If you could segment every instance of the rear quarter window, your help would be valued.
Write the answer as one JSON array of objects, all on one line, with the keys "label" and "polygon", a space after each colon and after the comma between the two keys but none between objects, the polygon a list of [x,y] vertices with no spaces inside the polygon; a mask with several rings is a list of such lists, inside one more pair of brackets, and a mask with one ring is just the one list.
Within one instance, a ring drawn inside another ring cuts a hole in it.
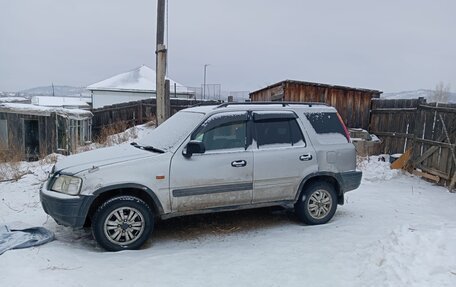
[{"label": "rear quarter window", "polygon": [[316,113],[305,113],[306,118],[307,118],[317,134],[320,136],[320,140],[324,143],[345,143],[349,142],[346,135],[345,130],[340,121],[336,112],[318,112]]}]

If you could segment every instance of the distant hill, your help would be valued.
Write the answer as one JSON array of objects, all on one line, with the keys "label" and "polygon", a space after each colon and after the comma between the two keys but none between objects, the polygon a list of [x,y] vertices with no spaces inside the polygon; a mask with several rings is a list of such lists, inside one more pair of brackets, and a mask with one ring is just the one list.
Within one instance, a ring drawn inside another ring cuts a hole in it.
[{"label": "distant hill", "polygon": [[[89,94],[85,87],[77,87],[69,86],[61,85],[63,86],[55,85],[54,88],[54,95],[57,96],[80,96],[81,94],[84,96],[89,96]],[[31,97],[32,96],[51,96],[53,95],[53,91],[52,86],[42,86],[20,91],[17,94],[21,96]]]},{"label": "distant hill", "polygon": [[0,91],[0,97],[10,97],[15,96],[15,93],[11,92],[6,92]]},{"label": "distant hill", "polygon": [[[388,93],[383,93],[380,98],[391,99],[413,99],[421,97],[425,98],[428,102],[434,102],[433,98],[434,94],[433,90],[422,89],[418,89],[418,90],[407,91]],[[448,98],[448,102],[452,103],[456,103],[456,93],[454,93],[450,92]]]}]

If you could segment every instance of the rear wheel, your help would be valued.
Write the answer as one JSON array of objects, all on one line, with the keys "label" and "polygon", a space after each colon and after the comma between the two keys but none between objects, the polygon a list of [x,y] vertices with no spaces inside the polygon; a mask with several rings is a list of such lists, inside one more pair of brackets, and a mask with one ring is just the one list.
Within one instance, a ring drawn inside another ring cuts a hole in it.
[{"label": "rear wheel", "polygon": [[154,217],[150,208],[145,202],[138,198],[131,196],[119,196],[109,200],[99,207],[93,218],[92,228],[92,232],[98,244],[108,251],[116,251],[132,249],[137,249],[142,246],[149,237],[154,227]]},{"label": "rear wheel", "polygon": [[337,196],[334,187],[330,183],[322,181],[317,181],[305,187],[305,188],[301,193],[299,198],[295,206],[295,211],[299,219],[303,222],[310,225],[314,225],[327,223],[334,215],[337,208]]}]

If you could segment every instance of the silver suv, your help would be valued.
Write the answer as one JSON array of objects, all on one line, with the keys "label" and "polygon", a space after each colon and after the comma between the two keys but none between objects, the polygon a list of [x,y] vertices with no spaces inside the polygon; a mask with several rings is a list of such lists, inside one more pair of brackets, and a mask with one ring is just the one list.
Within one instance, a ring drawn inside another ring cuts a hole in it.
[{"label": "silver suv", "polygon": [[68,157],[56,163],[48,180],[41,189],[40,195],[43,208],[59,224],[75,227],[91,226],[96,241],[104,248],[111,251],[139,248],[149,237],[154,228],[155,220],[193,214],[245,209],[278,205],[293,208],[301,221],[307,224],[324,224],[333,217],[338,204],[344,204],[344,193],[357,188],[360,184],[362,173],[356,170],[356,155],[347,130],[336,110],[332,107],[317,103],[269,103],[227,103],[217,106],[202,106],[185,109],[177,113],[138,142],[90,151]]}]

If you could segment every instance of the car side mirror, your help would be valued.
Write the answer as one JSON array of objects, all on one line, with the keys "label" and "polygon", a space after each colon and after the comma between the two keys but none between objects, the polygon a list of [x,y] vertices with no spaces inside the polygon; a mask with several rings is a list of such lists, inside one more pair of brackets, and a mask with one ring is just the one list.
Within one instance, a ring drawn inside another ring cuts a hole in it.
[{"label": "car side mirror", "polygon": [[186,147],[183,152],[184,157],[189,158],[194,154],[197,153],[204,153],[206,150],[203,142],[195,140],[191,140],[186,146]]}]

